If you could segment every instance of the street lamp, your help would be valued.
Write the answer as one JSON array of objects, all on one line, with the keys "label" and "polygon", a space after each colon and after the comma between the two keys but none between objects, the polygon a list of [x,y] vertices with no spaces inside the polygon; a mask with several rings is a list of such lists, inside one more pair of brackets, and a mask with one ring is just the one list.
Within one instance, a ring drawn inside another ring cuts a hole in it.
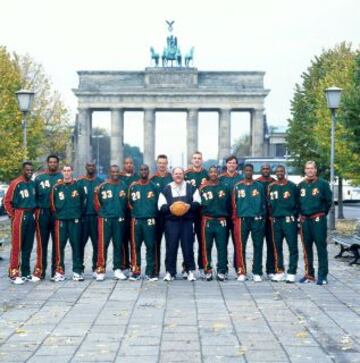
[{"label": "street lamp", "polygon": [[93,135],[92,137],[97,139],[97,159],[96,157],[97,165],[97,171],[98,173],[100,172],[100,168],[99,151],[99,139],[100,139],[104,137],[104,135],[99,134],[97,135]]},{"label": "street lamp", "polygon": [[27,156],[27,128],[26,117],[27,115],[30,111],[35,93],[32,91],[23,89],[16,92],[17,101],[18,101],[19,108],[23,115],[22,125],[23,129],[23,139],[24,157],[26,160]]},{"label": "street lamp", "polygon": [[330,182],[332,194],[332,203],[330,211],[329,228],[331,230],[335,230],[335,216],[334,193],[335,179],[334,170],[335,148],[335,135],[336,115],[336,111],[339,107],[341,96],[342,89],[334,86],[326,89],[325,90],[328,108],[331,110],[332,117],[331,128],[331,143],[330,166]]}]

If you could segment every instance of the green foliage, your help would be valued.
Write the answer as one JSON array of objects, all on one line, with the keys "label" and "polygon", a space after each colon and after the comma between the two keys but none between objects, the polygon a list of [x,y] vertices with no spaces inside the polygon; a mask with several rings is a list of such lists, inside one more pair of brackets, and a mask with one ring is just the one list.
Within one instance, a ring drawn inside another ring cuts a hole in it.
[{"label": "green foliage", "polygon": [[0,46],[0,166],[0,180],[8,181],[16,176],[20,172],[21,163],[25,156],[23,146],[22,115],[19,111],[15,92],[22,88],[30,89],[36,92],[32,110],[27,119],[27,135],[28,142],[27,159],[35,161],[44,158],[50,153],[57,153],[64,159],[66,147],[69,140],[69,114],[58,93],[52,90],[52,86],[41,65],[34,62],[28,55],[20,56],[15,53],[11,56],[4,47]]},{"label": "green foliage", "polygon": [[302,85],[297,84],[291,106],[292,118],[288,121],[287,142],[289,151],[296,167],[302,167],[307,160],[316,160],[321,174],[326,177],[329,175],[331,114],[327,106],[324,89],[335,85],[343,89],[342,102],[337,114],[335,158],[335,169],[338,176],[355,181],[359,178],[359,173],[354,171],[359,167],[359,152],[349,146],[353,143],[357,143],[352,127],[359,122],[352,116],[344,117],[348,112],[345,100],[354,98],[354,78],[357,52],[352,51],[350,44],[342,43],[332,49],[324,50],[320,56],[315,57],[307,71],[302,74]]},{"label": "green foliage", "polygon": [[251,154],[251,148],[250,135],[241,135],[235,142],[232,148],[233,152],[234,155],[241,158],[246,156],[250,156]]}]

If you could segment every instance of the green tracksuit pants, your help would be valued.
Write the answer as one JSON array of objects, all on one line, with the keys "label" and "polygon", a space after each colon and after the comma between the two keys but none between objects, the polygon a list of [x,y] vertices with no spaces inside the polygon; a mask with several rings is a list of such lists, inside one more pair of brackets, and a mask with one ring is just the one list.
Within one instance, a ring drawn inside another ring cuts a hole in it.
[{"label": "green tracksuit pants", "polygon": [[313,262],[313,244],[315,243],[317,249],[318,259],[318,278],[323,279],[327,279],[328,269],[327,235],[327,219],[325,215],[313,218],[301,218],[301,237],[303,245],[305,269],[305,276],[310,279],[314,279],[315,273]]},{"label": "green tracksuit pants", "polygon": [[147,276],[152,277],[158,274],[155,268],[156,248],[155,250],[156,242],[156,225],[155,218],[143,219],[138,219],[132,218],[131,223],[131,258],[132,270],[135,275],[141,274],[141,248],[143,241],[146,247],[146,267],[145,272]]},{"label": "green tracksuit pants", "polygon": [[106,218],[98,217],[98,253],[96,267],[96,272],[101,273],[105,273],[106,270],[107,252],[111,239],[113,243],[113,270],[121,269],[123,256],[123,247],[125,231],[125,218]]},{"label": "green tracksuit pants", "polygon": [[253,243],[253,247],[254,251],[253,256],[253,263],[252,270],[253,274],[262,275],[262,264],[263,248],[263,244],[265,229],[265,222],[264,218],[260,217],[243,217],[239,218],[234,218],[234,234],[236,254],[236,269],[238,274],[246,274],[246,245],[248,238],[251,232],[251,236]]},{"label": "green tracksuit pants", "polygon": [[30,271],[30,258],[33,246],[34,239],[35,225],[33,213],[32,211],[27,211],[19,209],[16,209],[11,222],[11,228],[12,236],[10,256],[9,271],[9,277],[14,278],[21,276],[25,277],[31,274]]},{"label": "green tracksuit pants", "polygon": [[78,273],[82,273],[82,265],[80,256],[81,236],[81,223],[79,219],[60,220],[56,219],[55,222],[55,270],[56,272],[64,274],[65,270],[64,259],[64,252],[68,239],[71,245],[72,251],[72,256],[73,272]]},{"label": "green tracksuit pants", "polygon": [[35,211],[36,241],[37,239],[36,252],[36,258],[34,270],[34,275],[40,278],[44,279],[46,274],[48,255],[48,248],[50,236],[52,241],[51,264],[51,276],[53,276],[55,272],[55,217],[49,208],[40,208]]},{"label": "green tracksuit pants", "polygon": [[204,268],[206,273],[212,272],[212,261],[211,254],[214,241],[215,240],[217,251],[217,273],[221,273],[223,274],[227,272],[227,242],[228,236],[227,223],[226,218],[214,218],[203,216],[201,223],[201,243],[203,263]]},{"label": "green tracksuit pants", "polygon": [[277,273],[284,272],[283,243],[284,238],[285,238],[289,251],[289,265],[287,271],[287,273],[295,275],[297,270],[298,258],[297,231],[297,222],[294,216],[289,216],[285,217],[281,217],[271,218],[272,236],[274,252],[275,266],[275,272]]},{"label": "green tracksuit pants", "polygon": [[96,267],[98,247],[98,234],[97,215],[85,215],[82,220],[81,243],[81,251],[80,249],[82,266],[83,272],[85,268],[84,261],[84,256],[85,248],[89,238],[91,239],[92,246],[93,250],[92,257],[92,271],[95,271]]}]

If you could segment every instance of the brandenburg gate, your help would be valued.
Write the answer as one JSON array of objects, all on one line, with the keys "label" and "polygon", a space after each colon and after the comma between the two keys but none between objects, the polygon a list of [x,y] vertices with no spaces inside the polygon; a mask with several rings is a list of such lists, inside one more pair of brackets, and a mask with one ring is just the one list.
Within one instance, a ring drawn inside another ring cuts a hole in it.
[{"label": "brandenburg gate", "polygon": [[[79,79],[78,88],[73,90],[78,99],[78,136],[75,155],[76,155],[75,167],[78,171],[83,169],[86,162],[91,158],[92,111],[111,111],[111,164],[122,164],[123,160],[124,128],[124,111],[144,111],[144,140],[143,144],[144,162],[153,167],[155,158],[155,145],[156,111],[185,111],[187,115],[186,128],[187,159],[189,160],[193,152],[198,149],[198,115],[200,111],[217,111],[219,115],[218,157],[219,161],[231,153],[231,111],[245,111],[251,114],[251,156],[263,156],[264,130],[265,126],[264,113],[264,99],[270,91],[264,88],[264,72],[256,71],[200,71],[196,68],[189,66],[189,61],[185,62],[186,66],[181,66],[181,54],[177,60],[178,66],[169,66],[166,62],[166,55],[162,54],[163,66],[158,65],[159,56],[155,57],[156,66],[147,68],[142,71],[78,71]],[[177,39],[170,35],[168,39],[168,50],[171,45],[171,38],[176,40],[175,46],[178,48]]]}]

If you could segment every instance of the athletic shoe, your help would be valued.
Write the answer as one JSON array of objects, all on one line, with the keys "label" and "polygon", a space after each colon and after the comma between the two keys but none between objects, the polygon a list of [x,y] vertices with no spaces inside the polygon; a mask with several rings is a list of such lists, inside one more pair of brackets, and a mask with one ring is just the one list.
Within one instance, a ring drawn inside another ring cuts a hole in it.
[{"label": "athletic shoe", "polygon": [[225,275],[225,280],[228,280],[228,272],[227,272],[223,275]]},{"label": "athletic shoe", "polygon": [[58,272],[56,272],[54,278],[54,282],[61,282],[65,280],[65,276],[62,274]]},{"label": "athletic shoe", "polygon": [[287,274],[286,277],[286,282],[289,283],[295,283],[295,274]]},{"label": "athletic shoe", "polygon": [[74,272],[73,275],[72,280],[75,281],[84,281],[84,278],[83,273],[79,273],[81,274]]},{"label": "athletic shoe", "polygon": [[209,281],[213,280],[213,275],[210,271],[209,273],[206,273],[205,277],[207,281]]},{"label": "athletic shoe", "polygon": [[303,277],[298,281],[301,283],[311,283],[315,281],[313,280],[315,279],[311,278],[305,276]]},{"label": "athletic shoe", "polygon": [[278,273],[276,273],[271,280],[272,281],[274,282],[278,282],[285,281],[285,274],[282,272]]},{"label": "athletic shoe", "polygon": [[194,271],[189,271],[188,274],[187,280],[190,281],[196,281],[196,278],[194,274]]},{"label": "athletic shoe", "polygon": [[217,273],[217,279],[220,281],[224,281],[226,279],[226,275],[222,273]]},{"label": "athletic shoe", "polygon": [[29,275],[31,276],[27,276],[27,280],[33,282],[39,282],[41,280],[40,277],[33,275]]},{"label": "athletic shoe", "polygon": [[327,279],[322,278],[318,278],[318,279],[316,283],[318,285],[327,285],[328,283]]},{"label": "athletic shoe", "polygon": [[132,274],[129,278],[129,280],[133,281],[137,281],[141,280],[141,275],[139,274]]},{"label": "athletic shoe", "polygon": [[182,277],[185,281],[188,277],[188,272],[184,270],[182,272]]},{"label": "athletic shoe", "polygon": [[55,275],[53,276],[51,276],[50,281],[55,282]]},{"label": "athletic shoe", "polygon": [[262,282],[263,280],[261,276],[257,274],[254,274],[253,277],[253,281],[256,282]]},{"label": "athletic shoe", "polygon": [[206,278],[207,280],[207,273],[206,275],[204,269],[199,269],[199,276],[201,279],[205,279]]},{"label": "athletic shoe", "polygon": [[105,278],[105,273],[99,273],[95,272],[95,275],[96,281],[103,281]]},{"label": "athletic shoe", "polygon": [[97,274],[95,270],[92,275],[95,280],[97,278]]},{"label": "athletic shoe", "polygon": [[13,284],[18,285],[24,284],[26,280],[19,276],[16,277],[11,279]]},{"label": "athletic shoe", "polygon": [[276,274],[274,273],[269,273],[268,272],[267,277],[269,280],[273,280],[273,278],[274,278]]},{"label": "athletic shoe", "polygon": [[128,278],[120,269],[116,269],[114,272],[114,279],[119,280],[126,280]]},{"label": "athletic shoe", "polygon": [[245,282],[247,279],[246,275],[244,274],[240,274],[239,276],[238,274],[237,281],[241,282]]},{"label": "athletic shoe", "polygon": [[166,272],[165,277],[164,275],[163,281],[167,281],[169,282],[174,280],[175,278],[168,272]]},{"label": "athletic shoe", "polygon": [[129,269],[124,269],[122,270],[121,270],[124,275],[128,278],[130,274],[129,271]]},{"label": "athletic shoe", "polygon": [[144,279],[152,282],[154,281],[158,281],[158,277],[156,276],[151,276],[145,275]]}]

